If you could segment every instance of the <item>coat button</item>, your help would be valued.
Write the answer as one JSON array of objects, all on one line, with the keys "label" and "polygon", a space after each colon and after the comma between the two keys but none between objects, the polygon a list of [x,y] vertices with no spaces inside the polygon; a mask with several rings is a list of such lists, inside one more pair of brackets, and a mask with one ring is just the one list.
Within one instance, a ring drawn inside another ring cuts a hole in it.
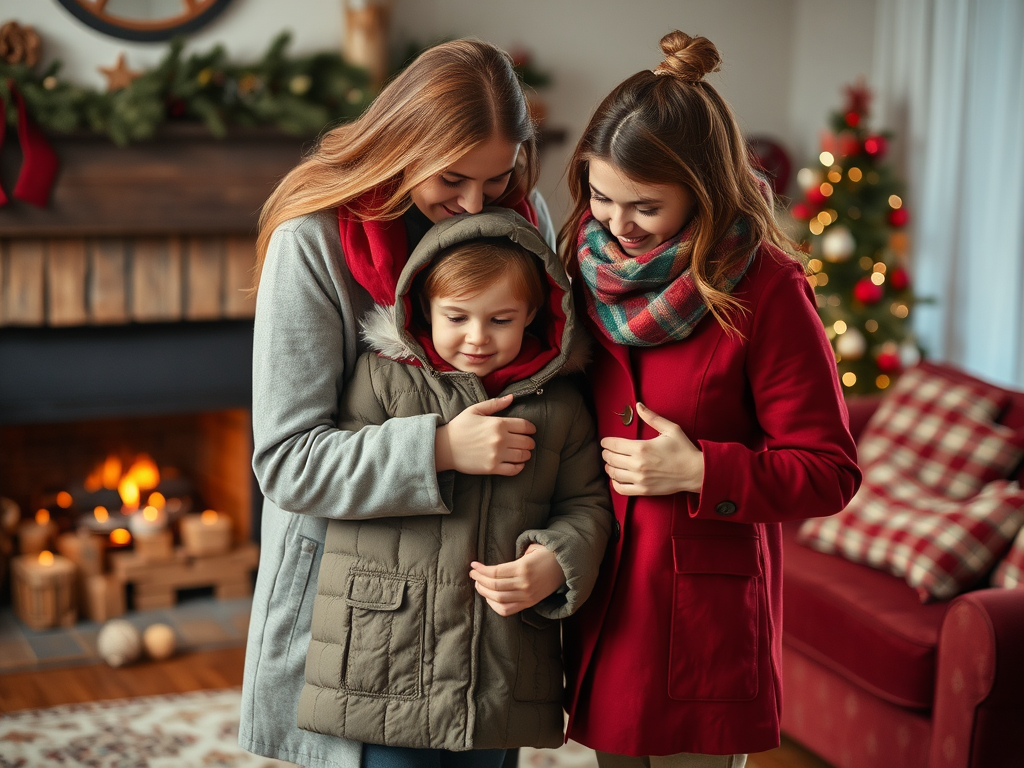
[{"label": "coat button", "polygon": [[621,526],[620,522],[616,519],[613,523],[611,534],[612,541],[618,541],[621,537]]},{"label": "coat button", "polygon": [[616,415],[620,417],[623,425],[628,426],[633,422],[634,412],[632,407],[628,404],[626,404],[621,412],[615,412]]},{"label": "coat button", "polygon": [[716,513],[723,516],[728,516],[732,515],[737,511],[737,507],[735,503],[731,501],[724,501],[717,504],[715,508]]}]

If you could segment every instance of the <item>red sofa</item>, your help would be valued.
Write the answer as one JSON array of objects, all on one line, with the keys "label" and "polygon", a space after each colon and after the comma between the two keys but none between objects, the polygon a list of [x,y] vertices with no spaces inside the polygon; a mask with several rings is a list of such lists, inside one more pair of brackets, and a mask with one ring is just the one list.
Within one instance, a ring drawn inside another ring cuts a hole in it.
[{"label": "red sofa", "polygon": [[[794,541],[799,523],[784,525],[783,732],[839,768],[1021,768],[1024,764],[1024,589],[977,588],[946,602],[922,604],[915,590],[896,576],[803,546]],[[879,396],[850,399],[851,432],[857,437],[880,401]],[[998,421],[1013,428],[1024,428],[1024,392],[1013,392],[1012,402]],[[1024,485],[1024,467],[1020,467],[1015,478]],[[967,374],[942,366],[959,377]]]}]

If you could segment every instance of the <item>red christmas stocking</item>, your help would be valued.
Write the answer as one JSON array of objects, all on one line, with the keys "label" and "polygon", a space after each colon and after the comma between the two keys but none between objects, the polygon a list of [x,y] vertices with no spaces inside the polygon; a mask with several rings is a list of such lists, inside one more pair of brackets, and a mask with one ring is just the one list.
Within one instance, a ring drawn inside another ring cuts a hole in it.
[{"label": "red christmas stocking", "polygon": [[[58,158],[38,127],[30,121],[23,97],[12,82],[8,81],[8,88],[16,103],[18,114],[18,133],[23,156],[23,162],[13,192],[13,197],[30,203],[39,207],[45,207],[59,164]],[[6,130],[6,105],[0,96],[0,147],[2,147]],[[0,207],[8,202],[6,194],[0,188]]]}]

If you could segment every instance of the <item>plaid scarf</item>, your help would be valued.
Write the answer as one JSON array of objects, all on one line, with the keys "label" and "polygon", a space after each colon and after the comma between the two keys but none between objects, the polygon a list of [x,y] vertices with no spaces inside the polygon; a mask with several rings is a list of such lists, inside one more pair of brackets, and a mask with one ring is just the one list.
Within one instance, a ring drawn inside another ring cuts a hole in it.
[{"label": "plaid scarf", "polygon": [[[618,242],[588,211],[581,221],[577,245],[577,258],[584,286],[588,314],[610,340],[621,345],[643,347],[655,346],[687,337],[709,309],[695,286],[690,270],[693,225],[686,227],[676,236],[644,254],[634,257],[625,253]],[[726,235],[712,250],[711,261],[718,260],[733,250],[749,234],[749,225],[739,217]],[[726,274],[722,290],[730,293],[747,271],[757,249],[753,247],[746,259],[740,261]]]}]

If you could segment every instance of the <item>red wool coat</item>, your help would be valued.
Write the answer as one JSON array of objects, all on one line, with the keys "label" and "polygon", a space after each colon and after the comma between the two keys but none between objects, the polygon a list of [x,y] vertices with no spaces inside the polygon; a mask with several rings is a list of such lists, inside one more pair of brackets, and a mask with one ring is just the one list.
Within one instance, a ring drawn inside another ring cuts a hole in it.
[{"label": "red wool coat", "polygon": [[634,755],[662,755],[679,753],[730,754],[762,751],[778,746],[781,705],[781,521],[834,514],[848,504],[861,480],[831,348],[816,313],[813,295],[798,264],[772,247],[763,245],[733,293],[750,311],[732,318],[741,334],[730,338],[709,314],[687,339],[651,348],[627,348],[612,344],[600,331],[590,375],[600,436],[646,439],[657,436],[634,412],[637,400],[679,425],[704,454],[705,469],[702,492],[656,497],[624,497],[613,492],[617,538],[610,544],[597,587],[584,607],[564,625],[567,685],[568,737],[600,751]]}]

